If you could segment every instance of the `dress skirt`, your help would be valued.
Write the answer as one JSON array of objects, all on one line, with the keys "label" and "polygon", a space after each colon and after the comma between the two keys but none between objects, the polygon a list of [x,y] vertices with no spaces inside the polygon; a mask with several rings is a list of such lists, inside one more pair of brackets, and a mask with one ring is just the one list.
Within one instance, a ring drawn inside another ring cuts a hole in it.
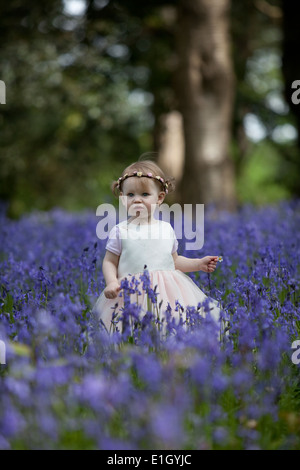
[{"label": "dress skirt", "polygon": [[[110,332],[115,331],[116,325],[121,331],[119,319],[123,316],[125,302],[130,299],[130,303],[139,307],[130,311],[140,319],[149,311],[161,321],[167,316],[166,311],[171,312],[171,317],[175,318],[175,322],[181,320],[186,321],[186,307],[194,307],[202,317],[206,317],[208,313],[213,320],[218,324],[220,317],[220,309],[217,301],[205,295],[189,276],[178,270],[158,270],[147,272],[146,278],[142,272],[133,276],[129,275],[122,279],[125,283],[125,288],[121,289],[117,297],[113,299],[107,299],[102,291],[93,309],[94,315],[103,322],[107,331]],[[132,289],[130,294],[128,287]]]}]

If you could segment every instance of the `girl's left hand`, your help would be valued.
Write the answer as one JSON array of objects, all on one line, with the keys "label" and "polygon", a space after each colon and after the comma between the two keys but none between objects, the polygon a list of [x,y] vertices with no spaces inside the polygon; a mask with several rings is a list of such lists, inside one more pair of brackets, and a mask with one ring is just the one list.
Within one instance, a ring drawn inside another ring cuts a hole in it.
[{"label": "girl's left hand", "polygon": [[205,257],[200,259],[200,270],[209,273],[213,272],[216,268],[219,256],[207,256]]}]

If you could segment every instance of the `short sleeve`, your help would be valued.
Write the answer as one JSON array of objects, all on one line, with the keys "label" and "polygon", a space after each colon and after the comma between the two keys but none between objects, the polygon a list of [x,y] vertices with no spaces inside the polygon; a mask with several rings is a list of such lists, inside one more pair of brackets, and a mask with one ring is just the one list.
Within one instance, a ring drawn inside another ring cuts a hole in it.
[{"label": "short sleeve", "polygon": [[119,230],[118,226],[114,226],[111,231],[110,231],[108,240],[106,244],[106,250],[107,250],[117,255],[120,255],[121,253],[122,248]]}]

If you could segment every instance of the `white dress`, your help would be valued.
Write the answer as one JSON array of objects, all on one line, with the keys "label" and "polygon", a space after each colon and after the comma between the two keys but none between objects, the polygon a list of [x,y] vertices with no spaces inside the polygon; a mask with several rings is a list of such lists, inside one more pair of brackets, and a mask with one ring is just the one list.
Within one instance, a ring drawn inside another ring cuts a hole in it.
[{"label": "white dress", "polygon": [[[216,301],[207,297],[192,280],[189,276],[175,268],[172,254],[177,251],[178,244],[174,230],[170,224],[156,219],[152,224],[138,225],[125,221],[115,226],[111,231],[106,245],[106,249],[120,256],[118,268],[118,277],[120,281],[126,278],[130,282],[134,279],[139,280],[145,269],[149,272],[151,286],[157,294],[157,301],[154,305],[142,288],[142,283],[137,286],[142,295],[135,293],[130,295],[130,301],[141,306],[140,316],[150,310],[162,320],[169,303],[176,321],[178,321],[181,314],[185,320],[185,310],[187,306],[197,307],[199,303],[209,300],[210,315],[217,322],[219,321],[220,311]],[[112,314],[121,316],[124,306],[124,296],[122,288],[118,297],[114,299],[107,299],[102,291],[95,305],[93,311],[104,324],[108,331],[112,331]],[[199,310],[201,315],[206,316],[202,306]],[[178,309],[177,301],[183,309]]]}]

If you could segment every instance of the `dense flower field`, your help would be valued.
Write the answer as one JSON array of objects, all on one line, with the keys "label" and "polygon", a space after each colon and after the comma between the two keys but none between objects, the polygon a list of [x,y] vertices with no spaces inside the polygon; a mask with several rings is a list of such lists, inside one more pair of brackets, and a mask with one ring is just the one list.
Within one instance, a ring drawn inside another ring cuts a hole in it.
[{"label": "dense flower field", "polygon": [[[140,322],[136,320],[136,306],[128,303],[124,316],[128,327],[109,336],[91,314],[91,309],[104,284],[101,269],[105,243],[96,237],[97,217],[90,213],[73,215],[58,209],[45,213],[32,213],[17,221],[8,220],[3,209],[0,215],[1,223],[0,265],[1,269],[0,296],[0,339],[6,346],[6,365],[0,365],[0,449],[275,449],[300,449],[300,395],[299,366],[292,361],[292,341],[300,339],[299,282],[300,203],[296,201],[258,209],[244,207],[235,215],[223,214],[217,218],[206,211],[204,249],[192,255],[222,254],[223,260],[213,274],[195,273],[190,275],[203,291],[220,301],[229,330],[219,339],[212,324],[198,316],[195,308],[189,309],[186,325],[183,320],[176,324],[169,311],[166,332],[163,336],[155,318],[147,314]],[[151,303],[155,299],[148,285],[146,271],[138,286],[123,285],[125,291],[146,289]],[[179,253],[184,254],[184,245],[181,241]]]}]

